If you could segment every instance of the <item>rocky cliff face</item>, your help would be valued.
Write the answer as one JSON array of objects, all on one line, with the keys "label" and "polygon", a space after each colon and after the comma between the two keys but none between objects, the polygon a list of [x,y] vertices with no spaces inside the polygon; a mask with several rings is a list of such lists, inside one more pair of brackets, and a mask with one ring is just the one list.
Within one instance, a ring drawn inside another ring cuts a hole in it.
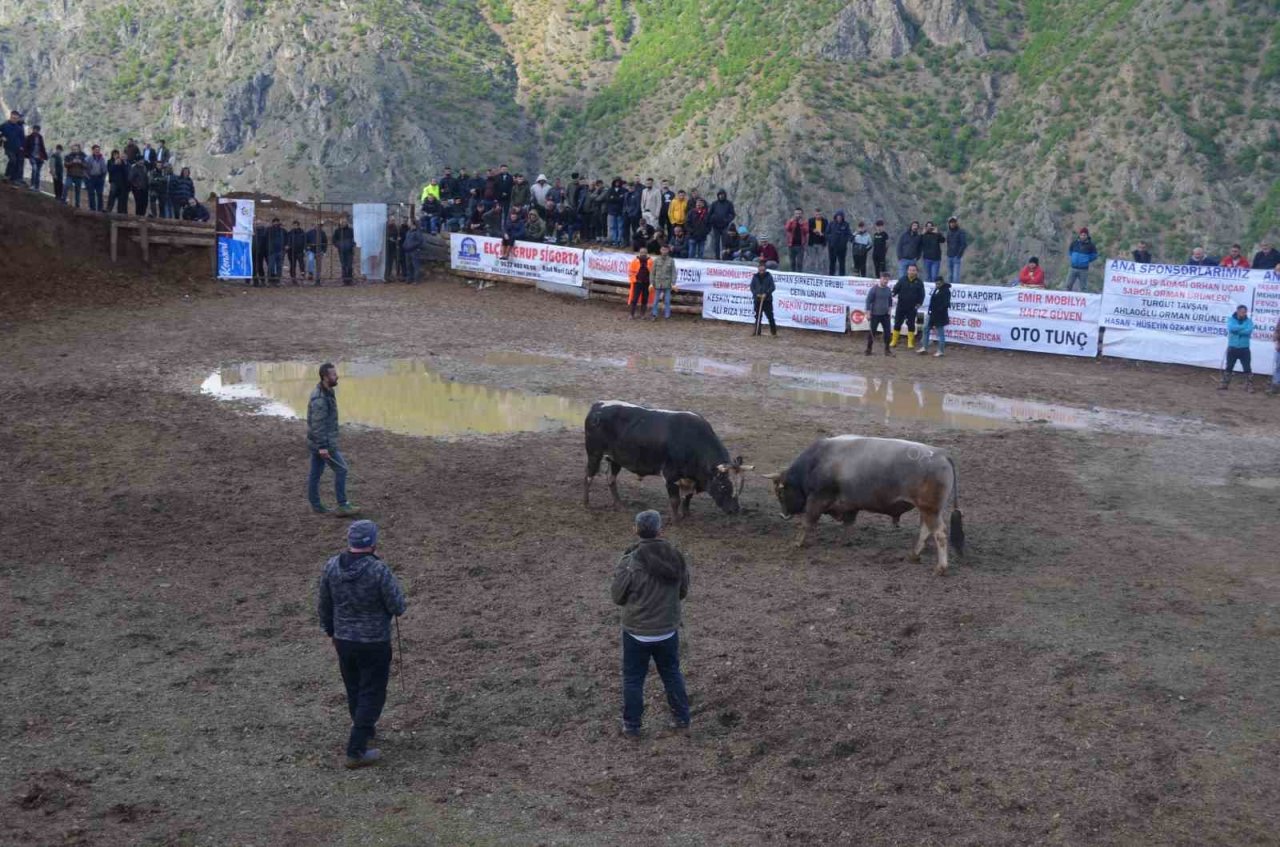
[{"label": "rocky cliff face", "polygon": [[774,235],[791,206],[845,208],[855,218],[885,217],[895,233],[911,220],[959,215],[977,239],[969,278],[1005,279],[1033,252],[1058,270],[1071,229],[1088,224],[1107,253],[1121,254],[1142,237],[1166,258],[1179,259],[1199,242],[1213,252],[1275,232],[1280,208],[1280,32],[1269,0],[1120,0],[815,0],[802,4],[763,0],[633,2],[629,0],[320,0],[189,0],[180,7],[134,0],[0,0],[0,107],[17,106],[45,125],[51,141],[123,142],[125,137],[167,138],[207,189],[263,190],[303,199],[406,199],[442,165],[473,168],[500,161],[558,173],[649,174],[705,190],[726,187],[753,228]]}]

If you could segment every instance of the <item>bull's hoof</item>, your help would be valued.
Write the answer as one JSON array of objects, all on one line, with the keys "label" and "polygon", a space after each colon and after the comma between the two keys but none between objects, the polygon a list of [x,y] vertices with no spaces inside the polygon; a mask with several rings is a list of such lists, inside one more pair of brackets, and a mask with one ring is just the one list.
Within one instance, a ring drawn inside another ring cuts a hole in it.
[{"label": "bull's hoof", "polygon": [[948,573],[948,567],[941,565],[937,565],[934,570],[934,574],[939,577],[945,577]]},{"label": "bull's hoof", "polygon": [[910,563],[915,564],[921,564],[921,556],[917,554],[909,554],[908,558]]}]

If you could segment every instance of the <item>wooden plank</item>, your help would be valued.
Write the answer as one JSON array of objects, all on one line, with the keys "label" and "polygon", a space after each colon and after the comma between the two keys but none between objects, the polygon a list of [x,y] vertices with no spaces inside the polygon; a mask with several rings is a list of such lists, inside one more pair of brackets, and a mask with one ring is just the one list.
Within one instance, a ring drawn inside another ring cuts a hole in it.
[{"label": "wooden plank", "polygon": [[148,237],[148,228],[145,219],[140,225],[140,243],[144,262],[149,264],[150,258],[150,247]]},{"label": "wooden plank", "polygon": [[[148,238],[150,244],[199,247],[206,248],[212,248],[216,245],[212,239],[205,237],[187,236],[153,235]],[[142,237],[136,235],[129,238],[135,243],[141,243]]]},{"label": "wooden plank", "polygon": [[110,224],[110,256],[113,263],[117,262],[118,256],[118,234],[117,222],[112,220]]}]

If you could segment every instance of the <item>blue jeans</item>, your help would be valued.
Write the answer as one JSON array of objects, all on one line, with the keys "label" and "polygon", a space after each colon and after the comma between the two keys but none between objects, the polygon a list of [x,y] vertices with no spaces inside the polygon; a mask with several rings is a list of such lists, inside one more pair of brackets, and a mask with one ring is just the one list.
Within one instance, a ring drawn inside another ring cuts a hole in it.
[{"label": "blue jeans", "polygon": [[659,304],[665,302],[664,313],[664,318],[670,318],[671,314],[671,288],[665,288],[659,289],[654,288],[654,299],[652,311],[652,316],[656,317],[658,313]]},{"label": "blue jeans", "polygon": [[706,237],[699,239],[690,238],[688,242],[688,258],[693,259],[703,259],[706,242]]},{"label": "blue jeans", "polygon": [[936,330],[938,339],[938,352],[941,353],[945,351],[946,335],[946,326],[931,326],[930,317],[926,316],[921,335],[922,340],[919,349],[925,349],[929,346],[930,330]]},{"label": "blue jeans", "polygon": [[81,196],[81,192],[85,185],[85,177],[72,177],[68,180],[71,188],[74,188],[74,203],[76,208],[80,208]]},{"label": "blue jeans", "polygon": [[338,656],[340,670],[346,691],[348,708],[352,723],[346,751],[347,757],[358,758],[365,752],[376,731],[376,725],[385,704],[392,654],[390,641],[360,642],[336,639],[332,640]]},{"label": "blue jeans", "polygon": [[31,187],[36,190],[40,189],[41,173],[44,163],[35,159],[30,159],[31,169]]},{"label": "blue jeans", "polygon": [[104,203],[103,194],[105,183],[105,175],[88,176],[88,202],[90,211],[106,211]]},{"label": "blue jeans", "polygon": [[948,256],[948,281],[953,285],[958,285],[961,281],[961,275],[962,257],[958,256],[954,257]]},{"label": "blue jeans", "polygon": [[898,259],[898,278],[904,277],[906,275],[908,266],[914,264],[919,264],[918,259]]},{"label": "blue jeans", "polygon": [[332,448],[329,451],[330,459],[326,460],[319,455],[318,451],[311,450],[311,462],[307,493],[308,499],[313,508],[322,508],[322,503],[319,493],[319,482],[327,465],[333,469],[335,480],[335,495],[339,506],[347,504],[346,486],[347,470],[346,460],[336,449]]},{"label": "blue jeans", "polygon": [[934,282],[937,280],[942,261],[923,259],[924,282]]},{"label": "blue jeans", "polygon": [[641,642],[624,631],[622,635],[623,647],[623,660],[622,664],[624,704],[623,709],[623,725],[626,730],[639,732],[644,709],[644,684],[651,657],[664,684],[669,706],[677,723],[686,726],[690,723],[689,703],[679,663],[679,636],[677,632],[667,639],[656,642]]},{"label": "blue jeans", "polygon": [[279,280],[282,275],[283,267],[283,253],[268,253],[268,277],[274,280]]},{"label": "blue jeans", "polygon": [[624,219],[621,215],[608,215],[609,241],[612,244],[621,244],[622,240],[622,231]]}]

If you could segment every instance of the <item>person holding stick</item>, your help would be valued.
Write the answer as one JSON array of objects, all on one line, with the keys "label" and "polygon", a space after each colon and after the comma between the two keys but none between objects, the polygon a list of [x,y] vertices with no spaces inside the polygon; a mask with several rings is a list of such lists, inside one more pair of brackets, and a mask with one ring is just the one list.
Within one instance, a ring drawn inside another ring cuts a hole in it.
[{"label": "person holding stick", "polygon": [[332,468],[335,480],[335,493],[340,514],[353,514],[358,511],[357,507],[348,501],[346,492],[347,464],[337,447],[339,429],[337,404],[335,390],[339,380],[336,368],[332,363],[325,362],[319,369],[320,381],[310,396],[307,414],[307,441],[311,454],[311,463],[308,481],[307,494],[312,510],[319,515],[329,511],[322,503],[319,493],[319,481],[327,465]]},{"label": "person holding stick", "polygon": [[773,294],[775,290],[775,283],[772,275],[767,269],[766,259],[762,258],[757,260],[757,273],[751,278],[750,289],[754,302],[755,320],[753,336],[762,335],[762,319],[767,317],[770,328],[771,336],[776,337],[777,333],[773,307]]},{"label": "person holding stick", "polygon": [[352,724],[346,748],[345,768],[353,769],[368,766],[380,760],[380,751],[368,745],[376,736],[376,725],[385,704],[392,655],[391,640],[391,621],[405,613],[407,605],[399,582],[384,561],[376,555],[378,527],[369,519],[352,522],[347,531],[347,551],[332,557],[326,563],[317,589],[317,614],[321,627],[332,642],[337,654]]}]

